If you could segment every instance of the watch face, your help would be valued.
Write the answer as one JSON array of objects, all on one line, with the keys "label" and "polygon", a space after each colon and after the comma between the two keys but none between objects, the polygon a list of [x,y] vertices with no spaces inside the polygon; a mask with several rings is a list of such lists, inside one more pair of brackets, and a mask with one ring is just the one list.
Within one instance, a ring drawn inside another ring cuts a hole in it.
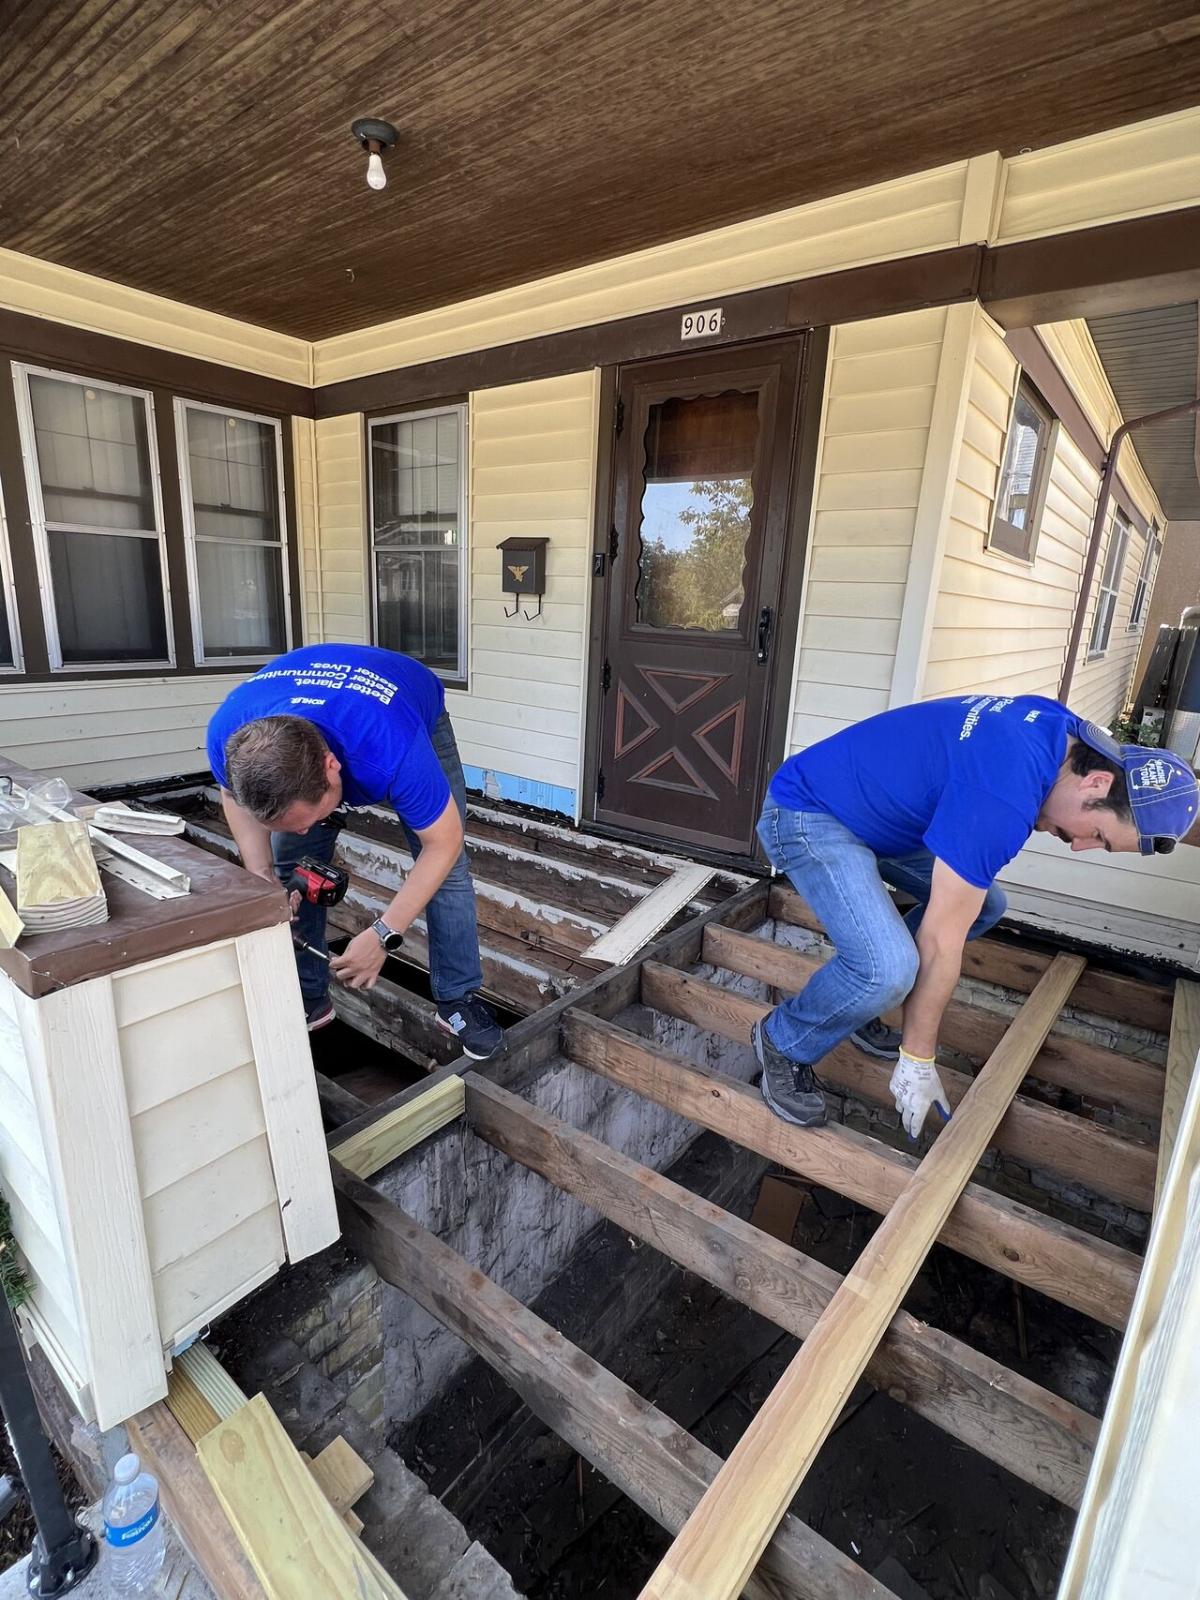
[{"label": "watch face", "polygon": [[384,949],[390,952],[402,946],[405,938],[400,932],[390,929],[382,919],[377,919],[373,927]]}]

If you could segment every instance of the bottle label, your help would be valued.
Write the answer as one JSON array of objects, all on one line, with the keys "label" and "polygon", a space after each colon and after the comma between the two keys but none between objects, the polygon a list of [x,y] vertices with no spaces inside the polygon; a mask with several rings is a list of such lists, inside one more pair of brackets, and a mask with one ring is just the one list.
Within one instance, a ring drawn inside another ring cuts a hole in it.
[{"label": "bottle label", "polygon": [[137,1543],[152,1531],[159,1518],[159,1505],[157,1499],[152,1508],[135,1522],[125,1526],[114,1526],[105,1522],[105,1537],[108,1545],[115,1548],[127,1548]]}]

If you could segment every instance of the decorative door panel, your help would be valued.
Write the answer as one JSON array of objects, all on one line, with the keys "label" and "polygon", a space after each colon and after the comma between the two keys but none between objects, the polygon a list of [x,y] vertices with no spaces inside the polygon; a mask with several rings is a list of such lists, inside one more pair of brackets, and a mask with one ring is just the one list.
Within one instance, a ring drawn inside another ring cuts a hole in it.
[{"label": "decorative door panel", "polygon": [[768,774],[763,771],[772,650],[785,552],[802,337],[628,367],[619,373],[595,817],[599,822],[736,854],[752,854],[754,825]]}]

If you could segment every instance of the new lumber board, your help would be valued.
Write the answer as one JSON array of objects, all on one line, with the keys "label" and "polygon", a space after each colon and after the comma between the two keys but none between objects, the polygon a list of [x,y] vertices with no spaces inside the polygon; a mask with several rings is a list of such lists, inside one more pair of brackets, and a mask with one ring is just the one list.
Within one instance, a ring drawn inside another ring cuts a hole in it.
[{"label": "new lumber board", "polygon": [[1176,984],[1169,1039],[1166,1073],[1166,1089],[1161,1127],[1154,1196],[1154,1204],[1157,1211],[1162,1194],[1187,1096],[1200,1048],[1200,984],[1181,979]]},{"label": "new lumber board", "polygon": [[326,1498],[339,1514],[345,1514],[374,1484],[374,1472],[343,1436],[338,1435],[312,1459],[311,1469]]},{"label": "new lumber board", "polygon": [[193,1442],[164,1403],[159,1402],[127,1420],[130,1446],[158,1480],[163,1505],[174,1527],[219,1600],[267,1600],[266,1594],[199,1462]]},{"label": "new lumber board", "polygon": [[[1123,1055],[1054,1029],[1031,1066],[1030,1076],[1084,1097],[1156,1120],[1162,1112],[1164,1085],[1163,1067]],[[703,961],[773,985],[788,993],[796,994],[829,957],[802,951],[713,923],[705,930]],[[943,1016],[938,1036],[943,1044],[973,1059],[983,1060],[1002,1038],[1009,1018],[969,1002],[951,999]]]},{"label": "new lumber board", "polygon": [[[1148,1213],[1154,1196],[1155,1148],[1082,1117],[1019,1096],[1012,1101],[992,1141],[996,1149],[1039,1170],[1046,1171]],[[642,999],[649,1007],[747,1044],[753,1023],[771,1012],[771,1006],[672,968],[647,962],[642,973]],[[818,1074],[826,1083],[890,1109],[895,1104],[889,1086],[893,1067],[843,1041],[816,1064]],[[939,1063],[939,1074],[952,1110],[965,1097],[974,1079]]]},{"label": "new lumber board", "polygon": [[690,863],[679,868],[655,887],[636,905],[581,952],[588,959],[617,965],[627,961],[655,937],[677,912],[687,905],[715,874],[716,869],[695,863]]},{"label": "new lumber board", "polygon": [[782,1518],[948,1218],[1059,1010],[1086,966],[1081,957],[1056,956],[957,1110],[877,1229],[645,1588],[641,1600],[736,1600],[778,1521]]},{"label": "new lumber board", "polygon": [[[519,1393],[533,1412],[670,1532],[680,1529],[720,1467],[721,1459],[361,1179],[334,1168],[344,1237],[393,1286],[408,1294],[478,1353]],[[745,1592],[756,1600],[786,1600],[801,1594],[808,1600],[894,1600],[887,1590],[846,1556],[797,1519],[786,1516],[780,1524]]]},{"label": "new lumber board", "polygon": [[[1145,1027],[1164,1034],[1170,1029],[1171,988],[1089,967],[1077,985],[1070,1004],[1075,1008]],[[986,935],[965,945],[963,967],[964,974],[1023,993],[1030,992],[1051,963],[1051,955],[1015,945]],[[788,885],[775,883],[770,890],[770,915],[787,923],[823,933],[822,925],[800,895]]]},{"label": "new lumber board", "polygon": [[104,894],[86,824],[78,821],[54,821],[26,825],[17,831],[17,905],[19,911],[29,907],[49,907],[59,902],[89,902]]},{"label": "new lumber board", "polygon": [[[466,1076],[466,1114],[475,1132],[509,1156],[799,1339],[806,1338],[842,1280],[839,1273],[545,1112],[472,1073]],[[1068,1506],[1078,1507],[1099,1428],[1096,1418],[901,1309],[868,1364],[867,1377],[876,1386],[982,1454]]]},{"label": "new lumber board", "polygon": [[0,948],[10,949],[14,947],[25,930],[24,925],[6,891],[0,886]]},{"label": "new lumber board", "polygon": [[340,1165],[361,1178],[367,1178],[462,1115],[465,1103],[463,1080],[456,1072],[433,1082],[415,1097],[334,1146],[329,1153]]},{"label": "new lumber board", "polygon": [[[888,1211],[917,1167],[916,1158],[838,1124],[806,1129],[779,1120],[766,1106],[757,1088],[714,1072],[598,1018],[569,1012],[563,1022],[564,1049],[574,1061],[830,1190],[882,1214]],[[1135,1255],[972,1182],[966,1188],[941,1232],[941,1243],[1117,1330],[1125,1326],[1141,1266]]]},{"label": "new lumber board", "polygon": [[259,1394],[201,1438],[196,1447],[201,1465],[270,1600],[312,1600],[319,1595],[354,1597],[358,1600],[404,1600],[403,1593],[369,1552],[352,1537],[287,1436],[265,1397]]}]

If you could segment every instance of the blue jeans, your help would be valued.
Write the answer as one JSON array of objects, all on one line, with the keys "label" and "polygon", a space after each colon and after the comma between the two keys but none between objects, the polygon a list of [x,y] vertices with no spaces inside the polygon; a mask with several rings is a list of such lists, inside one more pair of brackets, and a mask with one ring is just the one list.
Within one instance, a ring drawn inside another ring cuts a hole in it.
[{"label": "blue jeans", "polygon": [[[788,878],[819,918],[836,951],[834,958],[818,970],[797,996],[780,1004],[766,1020],[766,1033],[776,1049],[797,1062],[814,1064],[856,1029],[903,1002],[915,983],[919,962],[914,936],[931,893],[934,858],[927,850],[896,858],[881,858],[839,821],[827,813],[791,811],[767,801],[758,825],[758,834],[770,862]],[[967,938],[974,939],[989,930],[1005,912],[1005,895],[993,883]],[[916,897],[918,903],[902,919],[884,884]]]},{"label": "blue jeans", "polygon": [[[432,990],[436,1001],[458,1000],[482,986],[474,888],[465,849],[426,907]],[[276,874],[285,885],[300,857],[311,856],[324,863],[331,862],[344,817],[336,813],[301,834],[272,833],[272,848]],[[431,740],[465,826],[466,796],[464,776],[449,715],[443,712],[432,732]],[[326,998],[330,979],[328,963],[297,949],[297,965],[306,1011]],[[326,909],[302,901],[295,926],[300,937],[316,948],[327,952]],[[420,841],[407,824],[402,824],[414,859],[421,851]]]}]

